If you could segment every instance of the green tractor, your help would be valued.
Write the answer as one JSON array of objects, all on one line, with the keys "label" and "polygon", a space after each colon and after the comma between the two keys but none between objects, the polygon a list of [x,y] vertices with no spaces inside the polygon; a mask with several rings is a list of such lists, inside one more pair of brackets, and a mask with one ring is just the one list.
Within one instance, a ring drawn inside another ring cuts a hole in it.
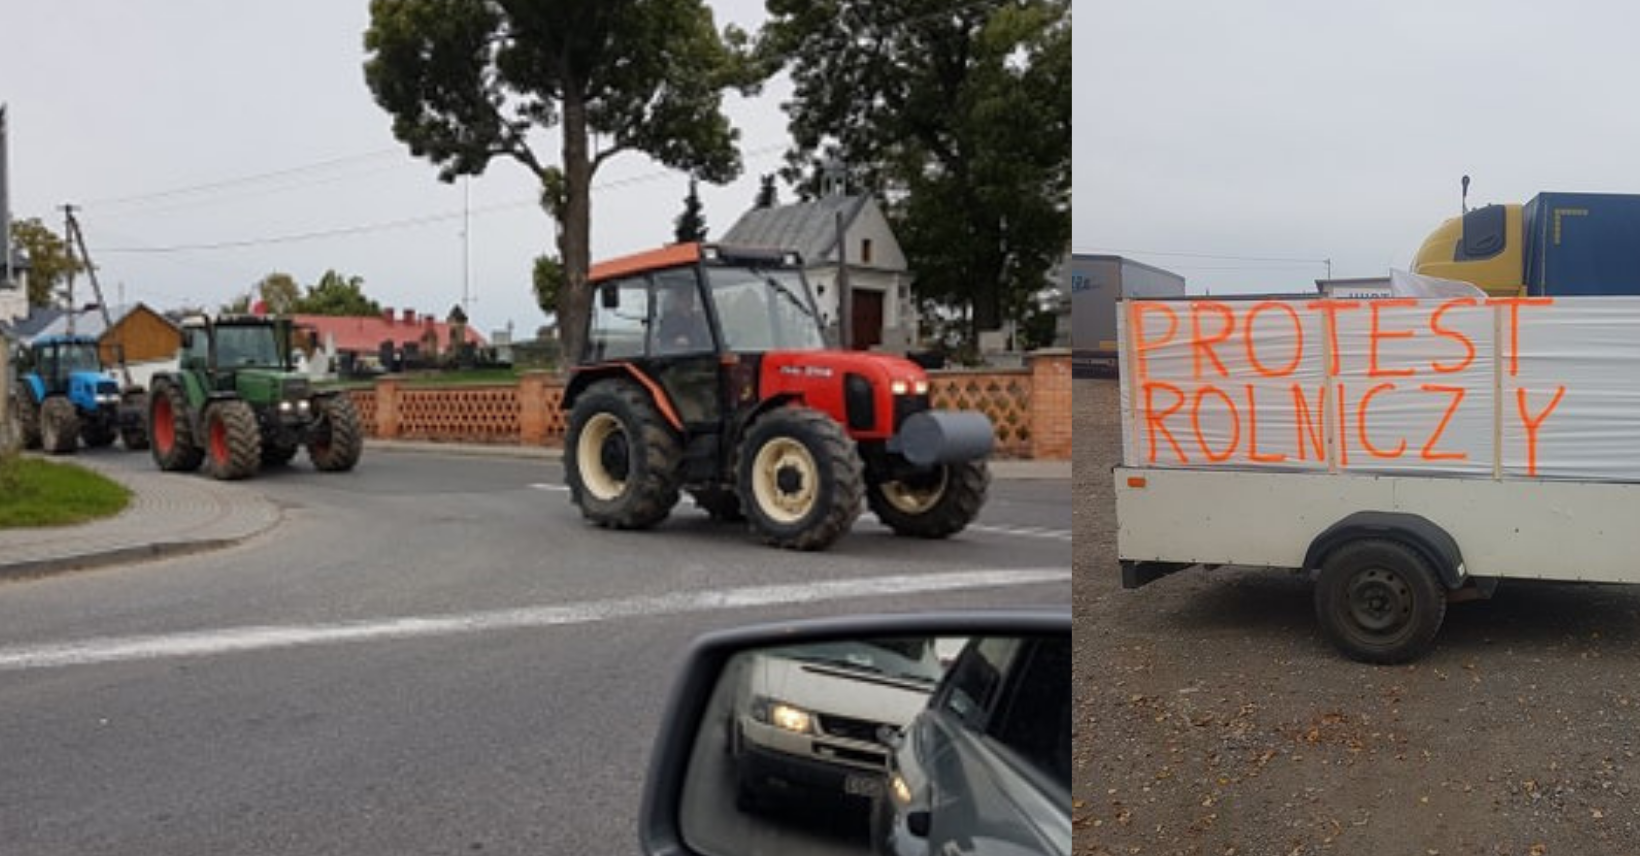
[{"label": "green tractor", "polygon": [[155,375],[149,396],[148,430],[153,458],[163,471],[193,471],[203,464],[210,475],[221,480],[246,479],[262,467],[287,464],[303,445],[317,470],[333,472],[352,470],[362,454],[363,434],[356,408],[346,393],[315,391],[307,377],[293,370],[289,321],[252,317],[196,318],[184,322],[178,372]]}]

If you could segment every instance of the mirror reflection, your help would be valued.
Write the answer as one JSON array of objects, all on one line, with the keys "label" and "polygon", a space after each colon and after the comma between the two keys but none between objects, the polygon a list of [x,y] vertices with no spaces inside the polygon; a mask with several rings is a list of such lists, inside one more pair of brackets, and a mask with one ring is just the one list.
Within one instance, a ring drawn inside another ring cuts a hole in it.
[{"label": "mirror reflection", "polygon": [[907,637],[839,640],[759,649],[736,654],[724,669],[693,747],[680,817],[684,839],[692,849],[714,856],[796,854],[1069,853],[1070,657],[1068,634],[1055,637]]}]

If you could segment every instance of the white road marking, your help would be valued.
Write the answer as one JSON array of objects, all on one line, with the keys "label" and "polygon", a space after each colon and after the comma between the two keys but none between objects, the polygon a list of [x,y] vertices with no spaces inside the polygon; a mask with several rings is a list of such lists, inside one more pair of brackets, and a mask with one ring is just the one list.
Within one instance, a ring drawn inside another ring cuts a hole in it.
[{"label": "white road marking", "polygon": [[1072,576],[1069,568],[972,571],[878,577],[799,584],[758,586],[585,602],[520,609],[310,625],[254,626],[158,635],[95,638],[63,643],[0,648],[0,671],[58,668],[101,663],[193,657],[297,647],[444,636],[589,623],[627,618],[919,593],[1065,582]]},{"label": "white road marking", "polygon": [[554,492],[569,492],[568,485],[540,483],[532,483],[528,487],[538,490]]},{"label": "white road marking", "polygon": [[1064,530],[1058,530],[1034,527],[994,526],[986,525],[969,525],[966,530],[986,533],[1072,542],[1074,533]]}]

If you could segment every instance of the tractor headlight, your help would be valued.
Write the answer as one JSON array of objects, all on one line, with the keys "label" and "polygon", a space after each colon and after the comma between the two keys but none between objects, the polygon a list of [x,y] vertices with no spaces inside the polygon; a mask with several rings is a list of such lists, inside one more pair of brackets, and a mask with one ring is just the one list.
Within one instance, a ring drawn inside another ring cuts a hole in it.
[{"label": "tractor headlight", "polygon": [[100,394],[95,397],[98,404],[117,404],[121,398],[116,394]]},{"label": "tractor headlight", "polygon": [[929,384],[927,380],[918,380],[913,385],[913,392],[918,395],[926,395],[929,391]]},{"label": "tractor headlight", "polygon": [[910,386],[905,380],[893,380],[890,385],[891,393],[897,396],[907,394],[910,390]]},{"label": "tractor headlight", "polygon": [[304,414],[308,413],[311,409],[311,402],[306,399],[302,399],[297,405],[300,412]]},{"label": "tractor headlight", "polygon": [[289,414],[295,410],[295,403],[287,400],[279,402],[279,409],[282,414]]}]

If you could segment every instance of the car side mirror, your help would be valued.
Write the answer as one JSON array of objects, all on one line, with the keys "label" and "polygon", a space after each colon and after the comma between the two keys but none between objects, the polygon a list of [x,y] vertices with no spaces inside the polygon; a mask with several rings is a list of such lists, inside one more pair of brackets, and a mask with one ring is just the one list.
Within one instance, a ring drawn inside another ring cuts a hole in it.
[{"label": "car side mirror", "polygon": [[[922,848],[936,823],[925,800],[934,761],[918,757],[918,729],[937,729],[952,678],[980,644],[1012,650],[1027,640],[1054,639],[1069,655],[1070,611],[999,610],[815,619],[715,633],[696,641],[674,686],[652,752],[640,819],[640,836],[645,854],[736,856],[764,853],[894,852],[893,836],[914,836]],[[1060,818],[1068,846],[1069,792]],[[1068,747],[1069,735],[1054,735],[1047,742]],[[1052,730],[1069,730],[1069,720],[1054,720]],[[1059,689],[1069,702],[1069,674]]]}]

